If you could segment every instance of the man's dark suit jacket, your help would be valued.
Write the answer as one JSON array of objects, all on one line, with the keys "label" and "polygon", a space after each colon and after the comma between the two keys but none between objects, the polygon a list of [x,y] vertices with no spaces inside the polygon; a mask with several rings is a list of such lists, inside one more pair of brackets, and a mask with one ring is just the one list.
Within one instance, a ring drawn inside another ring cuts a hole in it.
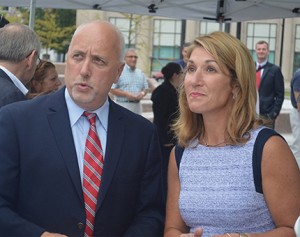
[{"label": "man's dark suit jacket", "polygon": [[3,106],[14,102],[26,100],[26,98],[24,94],[16,87],[8,75],[1,69],[0,70],[0,108]]},{"label": "man's dark suit jacket", "polygon": [[[56,93],[31,100],[15,103],[1,108],[0,113],[0,236],[39,236],[45,231],[60,233],[69,236],[83,236],[85,221],[85,212],[82,188],[76,153],[63,88]],[[152,123],[142,117],[131,112],[110,101],[106,152],[102,179],[96,212],[94,236],[160,236],[163,230],[164,212],[162,200],[161,157],[156,129]]]},{"label": "man's dark suit jacket", "polygon": [[263,74],[261,78],[260,86],[258,91],[259,93],[259,100],[260,114],[272,119],[275,119],[279,115],[284,99],[284,79],[281,70],[278,66],[268,62],[264,68]]}]

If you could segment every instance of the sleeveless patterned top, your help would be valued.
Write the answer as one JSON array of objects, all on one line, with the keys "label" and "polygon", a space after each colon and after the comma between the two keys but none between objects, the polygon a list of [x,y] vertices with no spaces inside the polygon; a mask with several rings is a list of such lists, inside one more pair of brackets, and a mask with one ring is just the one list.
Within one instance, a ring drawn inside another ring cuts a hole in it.
[{"label": "sleeveless patterned top", "polygon": [[187,226],[190,226],[190,232],[194,232],[197,227],[202,227],[204,232],[202,237],[207,237],[219,234],[236,232],[247,233],[264,232],[275,228],[275,226],[265,201],[263,194],[257,193],[255,189],[252,166],[252,154],[255,140],[261,127],[251,132],[251,139],[244,145],[238,146],[208,147],[195,143],[185,149],[183,153],[180,165],[179,172],[180,183],[181,187],[179,201],[179,208],[181,215]]}]

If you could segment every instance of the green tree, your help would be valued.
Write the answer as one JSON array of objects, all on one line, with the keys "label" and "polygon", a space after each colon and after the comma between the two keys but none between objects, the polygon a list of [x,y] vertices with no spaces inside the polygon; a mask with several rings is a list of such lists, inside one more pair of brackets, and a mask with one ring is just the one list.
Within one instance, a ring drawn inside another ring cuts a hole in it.
[{"label": "green tree", "polygon": [[28,9],[24,8],[8,8],[11,10],[9,10],[3,14],[7,20],[11,23],[16,22],[21,23],[27,25],[29,21],[29,13]]},{"label": "green tree", "polygon": [[47,9],[45,12],[43,17],[39,19],[36,19],[34,28],[37,34],[39,35],[41,43],[43,47],[46,51],[46,54],[48,54],[49,49],[54,49],[58,47],[58,43],[54,40],[59,37],[60,37],[62,33],[56,23],[56,17],[54,13],[53,14],[53,10]]},{"label": "green tree", "polygon": [[36,13],[37,18],[35,25],[35,30],[39,36],[43,47],[46,49],[46,53],[48,56],[49,49],[55,50],[58,54],[59,53],[63,54],[63,61],[71,39],[72,34],[75,29],[76,13],[74,10],[62,10],[48,9],[42,10],[44,9],[39,9]]},{"label": "green tree", "polygon": [[55,49],[57,53],[59,53],[63,55],[63,61],[65,61],[65,56],[67,52],[71,39],[72,35],[76,28],[76,11],[74,10],[58,9],[56,10],[57,22],[58,26],[62,29],[62,37],[56,39],[56,40],[59,44],[59,46]]}]

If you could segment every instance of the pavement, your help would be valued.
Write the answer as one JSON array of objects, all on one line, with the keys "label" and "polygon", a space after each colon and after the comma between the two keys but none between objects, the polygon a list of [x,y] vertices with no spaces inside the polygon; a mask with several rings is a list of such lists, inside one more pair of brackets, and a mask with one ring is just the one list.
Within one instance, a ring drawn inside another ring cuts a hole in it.
[{"label": "pavement", "polygon": [[285,98],[280,114],[278,117],[277,122],[276,120],[275,130],[283,136],[286,140],[288,144],[291,144],[292,140],[292,132],[291,132],[289,116],[290,113],[293,108],[291,104],[291,103],[290,99]]}]

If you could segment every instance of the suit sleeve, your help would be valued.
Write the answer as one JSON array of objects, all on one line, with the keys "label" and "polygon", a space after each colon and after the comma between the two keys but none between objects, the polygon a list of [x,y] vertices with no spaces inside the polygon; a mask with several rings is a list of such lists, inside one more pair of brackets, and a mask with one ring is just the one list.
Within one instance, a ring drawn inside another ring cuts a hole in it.
[{"label": "suit sleeve", "polygon": [[273,115],[275,118],[279,115],[284,99],[284,79],[281,71],[279,67],[278,66],[276,71],[274,84],[275,92],[275,98]]},{"label": "suit sleeve", "polygon": [[0,98],[0,108],[6,105],[10,104],[14,102],[26,100],[26,97],[17,89],[10,90],[12,89],[8,87],[4,87],[3,89],[2,87]]},{"label": "suit sleeve", "polygon": [[16,119],[9,115],[9,109],[7,107],[0,109],[0,236],[40,236],[46,230],[24,219],[16,213],[17,208],[18,194],[19,176],[20,172],[19,167],[20,161],[18,139],[14,121]]},{"label": "suit sleeve", "polygon": [[140,192],[138,200],[138,204],[137,213],[135,217],[124,236],[128,237],[149,236],[162,236],[165,211],[165,206],[163,200],[163,195],[161,168],[162,157],[161,156],[157,133],[153,126],[153,132],[147,156],[147,161],[145,165],[144,172],[141,183],[140,188]]}]

